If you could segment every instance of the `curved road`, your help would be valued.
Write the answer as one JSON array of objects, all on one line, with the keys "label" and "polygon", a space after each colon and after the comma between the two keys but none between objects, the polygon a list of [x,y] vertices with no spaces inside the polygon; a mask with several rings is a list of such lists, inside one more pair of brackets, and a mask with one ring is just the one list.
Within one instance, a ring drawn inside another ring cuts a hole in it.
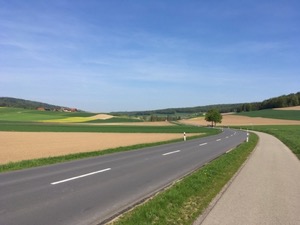
[{"label": "curved road", "polygon": [[0,224],[11,225],[27,225],[40,224],[47,225],[100,224],[131,206],[148,197],[180,178],[243,142],[246,138],[246,132],[226,129],[221,134],[213,136],[159,146],[128,152],[114,154],[54,165],[0,174]]}]

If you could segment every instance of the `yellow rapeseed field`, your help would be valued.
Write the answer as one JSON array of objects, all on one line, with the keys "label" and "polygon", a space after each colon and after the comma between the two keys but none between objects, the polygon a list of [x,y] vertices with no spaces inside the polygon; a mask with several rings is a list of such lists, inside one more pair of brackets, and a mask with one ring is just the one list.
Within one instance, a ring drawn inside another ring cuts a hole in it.
[{"label": "yellow rapeseed field", "polygon": [[94,120],[94,118],[88,117],[68,117],[66,118],[58,119],[44,120],[40,121],[43,122],[48,122],[63,123],[77,123],[90,121]]}]

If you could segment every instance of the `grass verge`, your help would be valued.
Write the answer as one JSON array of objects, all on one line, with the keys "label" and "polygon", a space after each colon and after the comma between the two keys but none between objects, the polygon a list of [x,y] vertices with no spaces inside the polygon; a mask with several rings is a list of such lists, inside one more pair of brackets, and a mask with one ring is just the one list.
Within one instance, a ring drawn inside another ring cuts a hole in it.
[{"label": "grass verge", "polygon": [[220,192],[223,187],[238,170],[257,144],[258,138],[255,134],[251,134],[248,143],[243,143],[234,150],[228,153],[223,155],[197,171],[178,182],[170,188],[165,191],[160,193],[145,203],[126,213],[117,220],[110,223],[110,225],[133,225],[154,224],[165,225],[192,224],[195,220],[209,204],[214,197]]},{"label": "grass verge", "polygon": [[270,125],[268,126],[258,126],[244,127],[245,129],[249,128],[254,130],[264,132],[272,135],[276,137],[280,140],[287,146],[288,146],[295,155],[300,159],[300,138],[299,140],[300,134],[300,126],[298,125]]},{"label": "grass verge", "polygon": [[187,125],[182,125],[158,126],[132,126],[124,125],[112,126],[108,125],[98,126],[90,125],[86,123],[84,124],[62,124],[56,123],[52,124],[44,123],[36,123],[14,122],[6,122],[0,121],[0,131],[8,131],[31,132],[94,132],[117,133],[181,133],[185,132],[188,133],[204,133],[217,134],[219,131],[216,129],[210,129],[203,127],[199,127]]}]

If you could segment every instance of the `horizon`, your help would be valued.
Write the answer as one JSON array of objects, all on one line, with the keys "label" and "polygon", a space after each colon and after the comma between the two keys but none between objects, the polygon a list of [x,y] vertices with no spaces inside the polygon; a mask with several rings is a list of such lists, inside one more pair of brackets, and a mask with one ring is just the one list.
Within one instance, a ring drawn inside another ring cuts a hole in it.
[{"label": "horizon", "polygon": [[[148,112],[155,111],[165,110],[178,109],[184,109],[202,107],[206,107],[217,106],[215,107],[222,106],[236,105],[253,104],[259,104],[264,102],[265,101],[269,101],[273,99],[277,99],[283,96],[287,96],[292,95],[299,94],[300,92],[296,92],[298,93],[292,93],[286,94],[279,96],[274,96],[270,98],[255,102],[246,102],[232,103],[205,105],[190,106],[184,107],[161,108],[157,109],[134,110],[118,111],[109,111],[111,112],[103,111],[90,111],[66,105],[58,105],[54,103],[54,104],[47,102],[42,102],[34,101],[27,99],[18,98],[10,97],[2,97],[0,96],[0,100],[2,99],[1,98],[5,98],[17,100],[28,101],[30,102],[43,104],[50,105],[50,107],[59,107],[69,109],[77,109],[75,110],[91,113],[124,113],[129,112],[127,113],[138,112],[145,112],[150,111]],[[292,105],[294,106],[290,106],[278,107],[281,108],[289,108],[300,107],[299,105]],[[4,108],[7,107],[12,107],[10,106],[4,106]],[[271,108],[272,109],[278,109],[276,108]],[[269,108],[265,108],[268,110]],[[266,109],[262,109],[262,110],[264,110]],[[249,111],[254,111],[252,110],[251,110]],[[260,110],[261,110],[261,109],[257,109]]]},{"label": "horizon", "polygon": [[257,102],[274,97],[298,92],[300,81],[299,47],[300,31],[300,2],[295,0],[279,1],[247,1],[228,0],[220,2],[176,1],[163,0],[158,2],[140,1],[82,1],[56,0],[44,2],[34,0],[24,1],[13,0],[7,1],[0,1],[0,27],[2,31],[0,35],[0,95],[71,107],[93,112],[139,111],[173,108],[180,108],[222,104]]},{"label": "horizon", "polygon": [[[17,98],[13,97],[2,96],[2,98],[0,95],[0,99],[3,98],[10,98],[14,99],[21,100],[29,101],[44,104],[48,104],[48,105],[60,107],[65,108],[75,108],[78,110],[93,113],[110,113],[127,112],[135,112],[142,111],[140,112],[147,111],[153,111],[162,110],[183,108],[189,108],[200,107],[204,107],[216,105],[223,105],[223,104],[204,105],[191,106],[183,107],[162,108],[156,109],[135,110],[117,111],[112,111],[108,112],[104,111],[99,112],[93,111],[87,111],[87,110],[74,107],[66,105],[58,105],[54,103],[45,102],[41,102],[28,99]],[[224,105],[237,104],[246,104],[257,103],[255,102],[251,102],[247,103],[246,102],[242,103],[232,103],[224,104]],[[1,105],[0,107],[1,109]],[[5,105],[4,107],[6,107]]]}]

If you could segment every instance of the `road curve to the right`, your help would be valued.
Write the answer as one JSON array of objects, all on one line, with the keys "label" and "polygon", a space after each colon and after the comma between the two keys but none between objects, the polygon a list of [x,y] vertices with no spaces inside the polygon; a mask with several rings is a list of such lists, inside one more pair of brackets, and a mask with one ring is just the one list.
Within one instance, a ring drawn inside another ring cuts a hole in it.
[{"label": "road curve to the right", "polygon": [[259,225],[263,224],[268,225],[300,225],[300,162],[292,152],[280,141],[276,138],[268,134],[256,132],[260,139],[258,145],[248,161],[224,193],[217,202],[210,212],[206,212],[206,217],[202,214],[202,221],[195,222],[195,224],[208,225]]}]

